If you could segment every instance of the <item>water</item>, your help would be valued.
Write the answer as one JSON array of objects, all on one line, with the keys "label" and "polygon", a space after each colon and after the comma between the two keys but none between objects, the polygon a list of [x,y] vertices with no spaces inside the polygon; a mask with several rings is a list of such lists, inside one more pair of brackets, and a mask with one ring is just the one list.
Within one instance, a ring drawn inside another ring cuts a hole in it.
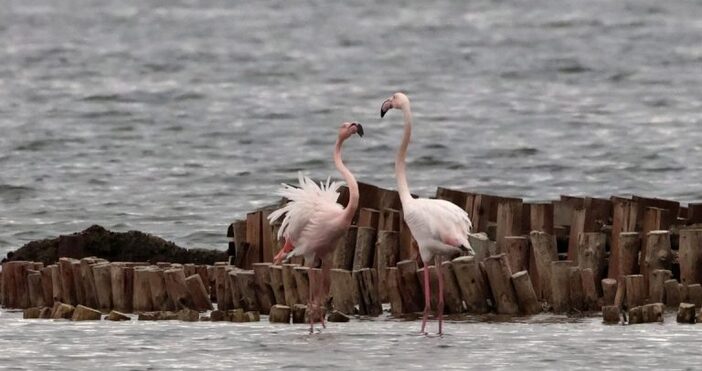
[{"label": "water", "polygon": [[[679,325],[672,314],[667,315],[665,323],[627,326],[603,325],[598,317],[576,320],[540,315],[521,323],[487,322],[447,322],[446,327],[447,335],[418,336],[419,323],[395,321],[384,319],[331,324],[322,332],[309,335],[306,325],[272,325],[266,321],[240,324],[219,322],[186,323],[174,321],[161,322],[77,323],[47,320],[23,320],[19,314],[3,312],[0,316],[3,324],[0,328],[0,368],[69,370],[82,369],[138,370],[183,369],[236,369],[240,370],[299,369],[376,370],[423,369],[452,370],[474,369],[512,370],[516,367],[526,370],[560,369],[579,370],[622,368],[680,370],[697,368],[702,358],[697,350],[699,343],[699,328],[694,325]],[[435,330],[436,323],[432,322],[430,328]]]},{"label": "water", "polygon": [[[684,202],[700,200],[702,75],[702,4],[691,2],[629,1],[438,1],[412,4],[396,1],[293,2],[173,1],[0,1],[0,256],[32,240],[78,231],[96,223],[121,231],[138,228],[188,247],[226,248],[226,225],[253,208],[275,201],[272,192],[280,182],[295,180],[298,169],[318,179],[336,174],[330,158],[337,126],[346,120],[363,122],[367,137],[347,141],[344,158],[360,180],[394,188],[392,160],[402,132],[397,111],[379,120],[379,104],[395,90],[406,91],[412,99],[416,125],[407,163],[412,192],[428,197],[440,186],[541,200],[568,193],[601,196],[635,194],[673,198]],[[305,365],[309,358],[292,356],[293,344],[338,367],[452,364],[488,364],[503,367],[512,362],[528,368],[556,368],[559,362],[574,367],[632,365],[671,367],[696,357],[689,342],[693,327],[664,326],[606,327],[587,321],[574,325],[526,325],[464,324],[442,339],[413,337],[414,324],[386,322],[334,326],[321,337],[308,338],[300,330],[273,328],[267,325],[163,324],[50,324],[10,319],[0,325],[5,356],[12,367],[35,361],[52,368],[95,368],[94,363],[115,360],[125,368],[159,367],[194,368],[213,361],[222,367],[246,360],[259,365]],[[425,347],[437,357],[420,358]],[[687,351],[685,359],[668,355]],[[383,358],[389,348],[395,358]]]}]

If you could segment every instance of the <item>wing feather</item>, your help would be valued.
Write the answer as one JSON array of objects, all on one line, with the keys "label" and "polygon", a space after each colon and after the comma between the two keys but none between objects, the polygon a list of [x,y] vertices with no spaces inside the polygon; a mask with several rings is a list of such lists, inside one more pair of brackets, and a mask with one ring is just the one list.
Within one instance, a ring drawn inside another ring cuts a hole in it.
[{"label": "wing feather", "polygon": [[462,209],[456,205],[446,200],[418,198],[420,199],[413,199],[409,205],[405,205],[405,218],[416,240],[424,239],[441,241],[444,243],[455,246],[459,244],[467,244],[467,237],[472,227],[472,223],[467,213]]}]

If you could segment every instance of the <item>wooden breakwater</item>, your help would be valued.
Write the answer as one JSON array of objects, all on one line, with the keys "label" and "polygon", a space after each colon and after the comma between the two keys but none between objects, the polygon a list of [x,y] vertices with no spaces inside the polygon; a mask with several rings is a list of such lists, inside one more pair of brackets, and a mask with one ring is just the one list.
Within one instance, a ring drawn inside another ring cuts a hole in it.
[{"label": "wooden breakwater", "polygon": [[[421,277],[425,268],[430,271],[433,308],[437,303],[438,274],[442,274],[446,283],[444,300],[446,313],[526,315],[549,311],[556,313],[602,313],[606,322],[619,322],[624,311],[629,323],[660,321],[665,306],[679,308],[679,321],[694,322],[702,302],[702,204],[683,205],[675,201],[634,196],[603,198],[565,196],[550,202],[528,203],[521,199],[465,192],[439,188],[435,197],[451,201],[468,211],[474,224],[474,233],[469,237],[477,256],[452,258],[439,266],[422,267],[414,242],[403,220],[397,193],[366,184],[360,184],[361,194],[360,206],[353,225],[332,256],[331,286],[328,301],[341,321],[353,314],[372,316],[381,315],[383,303],[389,303],[392,316],[413,316],[424,307]],[[8,262],[3,265],[1,298],[3,306],[10,308],[42,308],[61,303],[95,308],[103,312],[114,310],[139,313],[183,311],[205,312],[216,302],[219,309],[211,314],[212,319],[256,318],[256,313],[270,314],[271,321],[303,321],[309,286],[309,275],[319,269],[303,267],[301,258],[280,266],[269,263],[281,246],[276,236],[279,225],[270,225],[266,217],[275,207],[248,212],[246,219],[232,223],[227,233],[237,254],[232,263],[222,262],[214,265],[121,263],[88,258],[77,260],[62,258],[58,264],[45,267],[33,262]],[[342,193],[341,202],[345,203],[347,195]]]}]

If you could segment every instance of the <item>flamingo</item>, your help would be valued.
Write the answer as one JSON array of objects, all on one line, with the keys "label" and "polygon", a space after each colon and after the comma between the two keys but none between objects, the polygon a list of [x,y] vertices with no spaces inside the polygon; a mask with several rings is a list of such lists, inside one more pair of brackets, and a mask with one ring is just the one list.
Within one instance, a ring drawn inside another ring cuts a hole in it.
[{"label": "flamingo", "polygon": [[[405,222],[409,228],[412,235],[417,242],[421,258],[425,268],[423,273],[425,304],[421,329],[421,334],[426,334],[425,329],[430,307],[429,263],[434,259],[437,270],[441,268],[441,256],[450,256],[464,251],[471,255],[475,255],[469,243],[468,237],[472,224],[467,213],[459,207],[452,203],[445,200],[420,198],[415,199],[411,196],[406,176],[406,167],[405,160],[408,146],[410,141],[412,126],[412,117],[409,98],[401,92],[397,92],[382,103],[380,112],[381,118],[392,108],[401,110],[404,117],[404,134],[395,158],[395,174]],[[443,291],[443,276],[439,272],[438,277],[439,288],[438,319],[438,334],[442,335],[443,309],[444,304]]]},{"label": "flamingo", "polygon": [[[310,325],[310,334],[314,329],[313,308],[321,303],[315,301],[315,292],[321,301],[328,288],[330,264],[329,258],[338,241],[344,236],[355,214],[359,200],[359,191],[357,181],[341,159],[341,149],[343,142],[354,134],[364,135],[362,124],[345,122],[340,127],[333,154],[334,164],[348,186],[350,195],[348,204],[345,208],[336,202],[339,195],[340,182],[330,182],[329,177],[326,183],[315,184],[313,180],[298,173],[300,188],[284,184],[277,194],[290,200],[286,205],[270,214],[268,219],[272,222],[284,216],[278,235],[279,239],[284,238],[285,242],[284,246],[274,259],[274,263],[278,264],[295,256],[303,256],[307,267],[313,267],[316,258],[320,259],[322,264],[322,277],[319,283],[314,270],[310,272],[310,288],[308,302]],[[325,327],[323,314],[320,323]]]}]

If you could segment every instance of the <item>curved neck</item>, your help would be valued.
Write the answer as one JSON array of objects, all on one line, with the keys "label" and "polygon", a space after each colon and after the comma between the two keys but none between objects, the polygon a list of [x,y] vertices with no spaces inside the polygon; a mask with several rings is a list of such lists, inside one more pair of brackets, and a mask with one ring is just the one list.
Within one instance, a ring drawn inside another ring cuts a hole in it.
[{"label": "curved neck", "polygon": [[349,201],[343,212],[344,218],[349,224],[352,221],[359,203],[359,190],[357,182],[354,176],[344,164],[341,158],[341,148],[344,140],[341,136],[337,139],[333,156],[334,162],[337,169],[344,179],[349,189]]},{"label": "curved neck", "polygon": [[402,109],[404,120],[404,131],[402,141],[396,155],[395,164],[395,168],[398,190],[401,202],[403,204],[412,199],[409,188],[406,176],[406,165],[405,161],[408,147],[410,141],[412,128],[412,116],[409,104],[405,104]]}]

